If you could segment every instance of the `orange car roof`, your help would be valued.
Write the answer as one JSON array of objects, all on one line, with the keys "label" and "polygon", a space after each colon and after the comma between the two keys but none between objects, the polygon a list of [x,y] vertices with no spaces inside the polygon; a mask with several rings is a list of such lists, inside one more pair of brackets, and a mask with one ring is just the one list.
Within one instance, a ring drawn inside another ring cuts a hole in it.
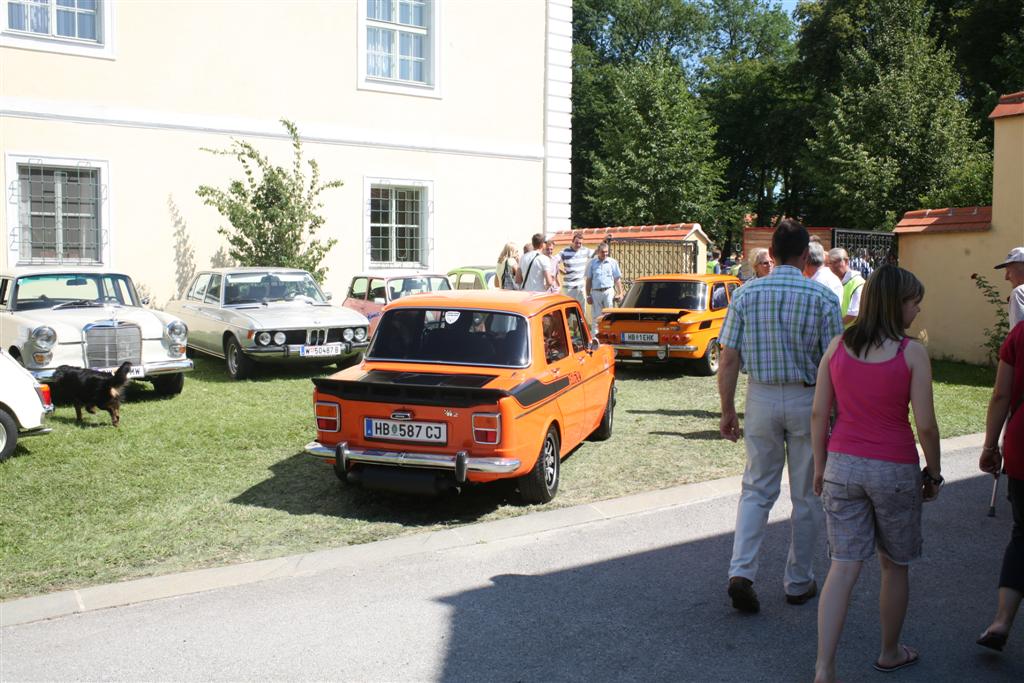
[{"label": "orange car roof", "polygon": [[715,282],[732,282],[739,283],[740,281],[737,277],[725,274],[661,274],[663,275],[645,276],[636,278],[635,282],[662,281],[696,281],[708,283]]},{"label": "orange car roof", "polygon": [[400,308],[472,308],[502,310],[529,316],[538,312],[553,304],[576,301],[566,296],[555,293],[502,290],[446,290],[436,292],[424,293],[407,296],[389,304],[389,310]]}]

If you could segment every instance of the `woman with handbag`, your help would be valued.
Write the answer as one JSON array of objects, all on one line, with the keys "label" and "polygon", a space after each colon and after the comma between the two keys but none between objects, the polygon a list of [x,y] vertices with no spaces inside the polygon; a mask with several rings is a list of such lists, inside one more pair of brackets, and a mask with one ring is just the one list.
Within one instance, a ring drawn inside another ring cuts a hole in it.
[{"label": "woman with handbag", "polygon": [[496,273],[496,279],[501,289],[518,289],[516,282],[516,278],[518,273],[519,255],[519,251],[514,243],[510,242],[505,245],[500,254],[498,259]]},{"label": "woman with handbag", "polygon": [[[1015,326],[1000,348],[998,368],[993,392],[987,412],[985,441],[979,462],[980,470],[998,476],[1002,464],[1007,475],[1009,499],[1011,503],[1013,522],[1010,541],[1005,551],[999,581],[997,612],[993,621],[977,640],[977,644],[1000,652],[1005,645],[1024,592],[1024,322]],[[1003,432],[1003,446],[1001,454],[997,441]]]},{"label": "woman with handbag", "polygon": [[[889,265],[878,268],[868,281],[857,322],[831,342],[819,366],[811,422],[815,493],[821,496],[824,507],[831,566],[819,601],[816,682],[835,681],[835,655],[852,592],[864,561],[878,552],[881,569],[880,612],[882,644],[873,668],[886,673],[916,664],[920,654],[899,642],[909,598],[909,564],[921,556],[921,502],[936,499],[941,485],[939,435],[934,411],[930,362],[924,347],[904,334],[918,313],[925,288],[911,272]],[[911,408],[926,461],[926,468],[920,471],[915,439],[908,417],[908,403]],[[837,416],[830,435],[828,426],[834,404]]]}]

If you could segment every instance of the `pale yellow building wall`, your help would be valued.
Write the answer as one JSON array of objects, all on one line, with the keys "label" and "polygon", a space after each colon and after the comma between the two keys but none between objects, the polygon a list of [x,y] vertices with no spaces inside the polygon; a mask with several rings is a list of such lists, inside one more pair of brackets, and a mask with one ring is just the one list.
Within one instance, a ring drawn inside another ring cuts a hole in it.
[{"label": "pale yellow building wall", "polygon": [[123,108],[208,117],[227,117],[275,121],[282,116],[307,125],[338,123],[357,129],[441,131],[466,138],[543,144],[545,4],[542,0],[448,0],[440,3],[438,77],[441,99],[358,90],[358,3],[352,0],[291,0],[287,2],[116,2],[115,59],[91,59],[29,50],[3,49],[3,93],[23,98],[97,104],[115,110]]},{"label": "pale yellow building wall", "polygon": [[1011,248],[1024,245],[1024,115],[995,120],[995,141],[992,226],[990,231],[978,233],[903,234],[899,236],[900,265],[914,272],[927,289],[922,310],[910,331],[913,335],[926,332],[931,356],[980,363],[988,362],[984,330],[994,325],[996,318],[995,308],[984,299],[971,277],[974,272],[983,275],[1006,297],[1012,288],[1005,279],[1005,270],[994,270],[993,266],[1002,261]]},{"label": "pale yellow building wall", "polygon": [[[201,183],[225,188],[229,180],[243,177],[237,161],[203,152],[200,148],[223,146],[230,141],[224,136],[188,131],[153,130],[13,119],[3,121],[4,134],[35,154],[105,159],[109,164],[108,193],[111,221],[107,228],[112,256],[107,267],[127,273],[150,291],[159,306],[173,295],[180,271],[190,262],[200,270],[215,264],[218,253],[227,243],[216,229],[227,222],[195,194]],[[318,159],[322,180],[341,179],[345,186],[322,193],[326,223],[319,236],[339,239],[325,262],[329,267],[325,288],[343,299],[351,275],[368,268],[364,246],[364,177],[432,180],[430,228],[432,248],[428,269],[443,272],[460,265],[496,262],[501,247],[508,241],[525,242],[537,228],[523,224],[524,215],[542,217],[543,191],[539,162],[306,143],[305,156]],[[255,140],[276,164],[290,165],[292,148],[287,140]],[[500,196],[502,187],[517,187],[514,200]],[[194,254],[191,259],[184,258],[186,242]]]},{"label": "pale yellow building wall", "polygon": [[[278,118],[294,120],[305,139],[304,155],[318,161],[323,179],[342,179],[345,186],[322,194],[326,224],[321,236],[340,240],[329,256],[326,288],[342,299],[352,274],[370,268],[367,252],[367,178],[429,182],[429,270],[446,271],[456,266],[494,262],[505,241],[524,242],[543,229],[555,199],[545,187],[546,156],[545,107],[551,101],[544,60],[553,54],[548,32],[555,12],[565,34],[572,9],[552,0],[439,1],[437,93],[424,97],[359,89],[358,3],[295,0],[286,3],[252,2],[181,3],[115,2],[114,59],[93,58],[0,46],[0,145],[4,154],[102,161],[109,166],[106,178],[110,260],[103,266],[129,272],[162,304],[175,293],[181,264],[176,252],[176,225],[183,226],[196,268],[209,267],[226,244],[215,229],[226,222],[194,194],[201,183],[223,187],[242,174],[237,161],[200,151],[202,147],[225,148],[234,134],[255,144],[277,163],[291,165],[291,149]],[[10,210],[0,211],[0,233],[11,235]],[[5,189],[15,183],[8,160],[0,169]],[[10,250],[0,248],[0,267],[12,267]]]}]

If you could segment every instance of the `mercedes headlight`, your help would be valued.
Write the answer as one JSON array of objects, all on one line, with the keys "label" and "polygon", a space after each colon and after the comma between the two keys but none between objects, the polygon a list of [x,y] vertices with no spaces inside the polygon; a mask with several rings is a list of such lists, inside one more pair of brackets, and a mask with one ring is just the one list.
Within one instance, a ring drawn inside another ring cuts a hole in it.
[{"label": "mercedes headlight", "polygon": [[185,342],[187,338],[187,327],[185,323],[179,320],[175,320],[167,324],[166,328],[169,339],[174,342],[180,344]]},{"label": "mercedes headlight", "polygon": [[367,336],[367,332],[366,328],[359,327],[361,328],[356,328],[355,333],[355,340],[361,342],[365,340]]},{"label": "mercedes headlight", "polygon": [[41,326],[34,329],[30,335],[33,343],[39,350],[48,351],[53,347],[57,339],[55,331],[50,326]]},{"label": "mercedes headlight", "polygon": [[256,340],[258,344],[262,346],[266,346],[270,344],[271,340],[271,336],[270,332],[263,331],[258,334]]},{"label": "mercedes headlight", "polygon": [[286,340],[286,336],[284,332],[279,331],[274,334],[273,338],[275,345],[281,345],[285,344]]},{"label": "mercedes headlight", "polygon": [[342,335],[344,341],[348,342],[352,341],[354,336],[354,332],[352,328],[344,328]]}]

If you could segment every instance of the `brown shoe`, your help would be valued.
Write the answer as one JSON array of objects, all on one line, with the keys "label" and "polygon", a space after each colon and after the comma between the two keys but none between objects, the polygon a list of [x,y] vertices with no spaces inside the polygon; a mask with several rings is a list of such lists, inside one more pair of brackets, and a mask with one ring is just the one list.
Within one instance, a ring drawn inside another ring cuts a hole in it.
[{"label": "brown shoe", "polygon": [[736,576],[729,579],[728,594],[732,600],[732,604],[735,609],[745,613],[758,613],[760,608],[758,597],[752,586],[752,581],[743,577]]},{"label": "brown shoe", "polygon": [[793,605],[800,605],[804,604],[817,595],[817,584],[813,580],[811,585],[806,592],[796,595],[787,594],[786,599],[787,603]]}]

